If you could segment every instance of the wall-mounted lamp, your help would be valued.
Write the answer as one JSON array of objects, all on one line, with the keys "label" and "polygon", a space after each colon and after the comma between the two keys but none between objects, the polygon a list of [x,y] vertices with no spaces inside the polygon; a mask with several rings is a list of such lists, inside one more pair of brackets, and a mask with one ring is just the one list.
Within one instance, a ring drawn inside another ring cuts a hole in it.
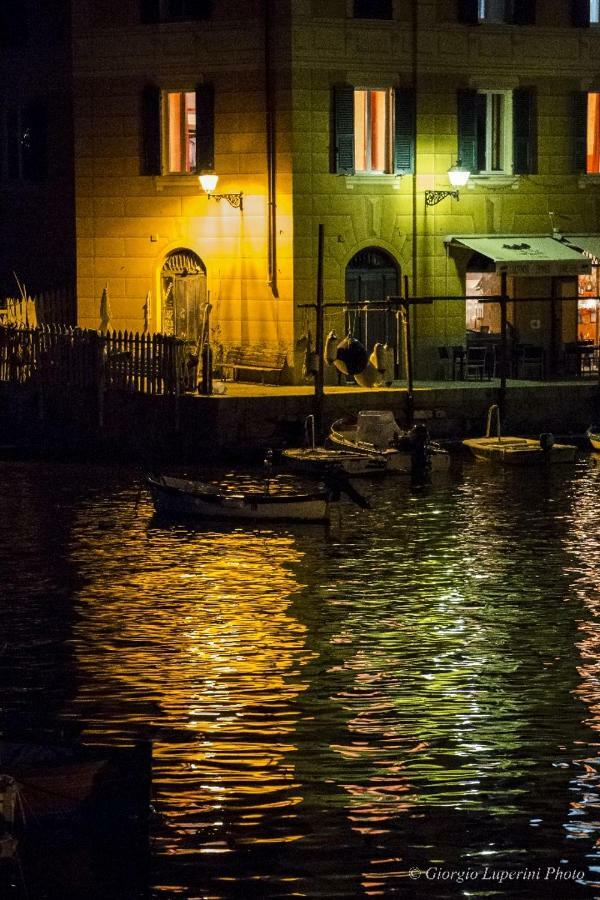
[{"label": "wall-mounted lamp", "polygon": [[444,191],[425,191],[425,200],[426,206],[431,206],[435,205],[445,198],[450,196],[459,201],[459,192],[458,188],[463,187],[466,185],[470,176],[470,170],[463,167],[459,159],[455,164],[448,169],[448,177],[451,184],[456,190]]},{"label": "wall-mounted lamp", "polygon": [[202,188],[206,193],[209,199],[212,198],[218,201],[224,199],[233,207],[243,210],[243,192],[235,193],[215,194],[214,191],[217,185],[219,176],[216,173],[212,172],[204,172],[199,175],[199,181]]}]

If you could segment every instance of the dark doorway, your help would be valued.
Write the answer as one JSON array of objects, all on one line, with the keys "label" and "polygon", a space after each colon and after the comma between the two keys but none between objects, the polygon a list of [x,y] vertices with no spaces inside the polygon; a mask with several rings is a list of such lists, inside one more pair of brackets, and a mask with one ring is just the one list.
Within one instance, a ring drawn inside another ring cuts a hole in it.
[{"label": "dark doorway", "polygon": [[352,303],[364,303],[364,309],[347,311],[347,329],[371,351],[376,342],[395,344],[396,336],[396,326],[394,314],[387,311],[369,309],[370,306],[381,306],[388,296],[398,296],[399,270],[394,260],[387,252],[375,247],[369,247],[356,254],[349,262],[346,269],[346,300]]}]

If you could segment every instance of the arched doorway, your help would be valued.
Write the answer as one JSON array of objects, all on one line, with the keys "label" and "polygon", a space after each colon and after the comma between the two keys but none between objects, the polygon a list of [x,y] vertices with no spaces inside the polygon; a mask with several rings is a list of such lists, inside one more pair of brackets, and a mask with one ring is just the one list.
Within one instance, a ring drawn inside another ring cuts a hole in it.
[{"label": "arched doorway", "polygon": [[204,311],[207,302],[206,269],[201,259],[190,249],[179,248],[169,253],[164,262],[161,273],[161,317],[163,333],[173,335],[187,341],[197,343],[200,333]]},{"label": "arched doorway", "polygon": [[350,309],[347,314],[347,329],[370,350],[376,342],[395,344],[395,334],[396,324],[394,314],[383,310],[369,310],[370,305],[381,306],[388,296],[398,295],[400,273],[396,263],[389,253],[377,247],[368,247],[358,252],[349,262],[346,269],[345,284],[346,300],[352,303],[364,303],[364,308],[358,312]]}]

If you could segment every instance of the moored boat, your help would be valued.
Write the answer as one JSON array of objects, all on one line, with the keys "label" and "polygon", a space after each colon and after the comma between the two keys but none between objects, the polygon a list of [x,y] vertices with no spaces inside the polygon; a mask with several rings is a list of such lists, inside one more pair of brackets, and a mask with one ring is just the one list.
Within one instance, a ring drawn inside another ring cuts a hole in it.
[{"label": "moored boat", "polygon": [[[496,462],[506,465],[527,466],[563,463],[574,463],[578,449],[573,445],[556,443],[550,433],[541,434],[539,439],[508,436],[501,436],[499,407],[495,404],[488,409],[485,437],[464,439],[462,444],[468,448],[477,460]],[[495,415],[496,435],[492,436],[492,420]]]},{"label": "moored boat", "polygon": [[263,488],[245,488],[238,485],[216,484],[162,475],[148,477],[147,481],[157,513],[168,516],[233,520],[298,521],[307,522],[325,522],[329,520],[329,506],[334,497],[334,493],[329,487],[317,488],[312,491],[303,491],[291,486],[280,486],[268,481]]},{"label": "moored boat", "polygon": [[358,477],[384,475],[388,471],[389,458],[384,455],[370,455],[341,449],[322,447],[309,447],[307,448],[290,448],[283,450],[282,455],[285,461],[295,470],[306,474],[319,476],[331,471],[344,473],[347,477]]},{"label": "moored boat", "polygon": [[421,424],[404,433],[397,424],[391,411],[360,411],[357,417],[343,418],[333,422],[328,439],[328,444],[333,447],[383,461],[390,472],[398,474],[414,474],[416,468],[428,467],[432,472],[448,470],[450,463],[449,453],[430,441],[426,429]]},{"label": "moored boat", "polygon": [[600,451],[600,425],[591,425],[586,432],[586,436],[587,436],[592,448],[597,451]]}]

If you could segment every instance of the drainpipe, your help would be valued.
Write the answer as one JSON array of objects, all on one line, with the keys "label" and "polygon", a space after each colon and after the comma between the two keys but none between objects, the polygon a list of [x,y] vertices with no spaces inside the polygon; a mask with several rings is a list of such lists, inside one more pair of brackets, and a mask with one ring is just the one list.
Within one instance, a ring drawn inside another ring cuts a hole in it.
[{"label": "drainpipe", "polygon": [[265,88],[266,133],[267,173],[268,203],[268,283],[274,297],[278,298],[277,275],[277,256],[276,233],[277,226],[276,211],[276,142],[274,74],[271,65],[271,38],[272,32],[271,9],[271,0],[264,0],[264,66]]},{"label": "drainpipe", "polygon": [[[417,269],[418,265],[417,242],[417,227],[418,205],[417,183],[418,177],[417,132],[417,117],[419,98],[418,42],[419,19],[418,12],[419,3],[415,1],[413,5],[412,20],[412,39],[411,43],[412,59],[412,79],[415,98],[415,139],[414,168],[412,190],[412,296],[418,296],[418,284]],[[416,306],[412,306],[413,322],[413,333],[412,337],[413,343],[411,350],[417,345],[417,338],[418,332],[417,323]],[[409,305],[406,312],[407,319],[412,313]]]}]

